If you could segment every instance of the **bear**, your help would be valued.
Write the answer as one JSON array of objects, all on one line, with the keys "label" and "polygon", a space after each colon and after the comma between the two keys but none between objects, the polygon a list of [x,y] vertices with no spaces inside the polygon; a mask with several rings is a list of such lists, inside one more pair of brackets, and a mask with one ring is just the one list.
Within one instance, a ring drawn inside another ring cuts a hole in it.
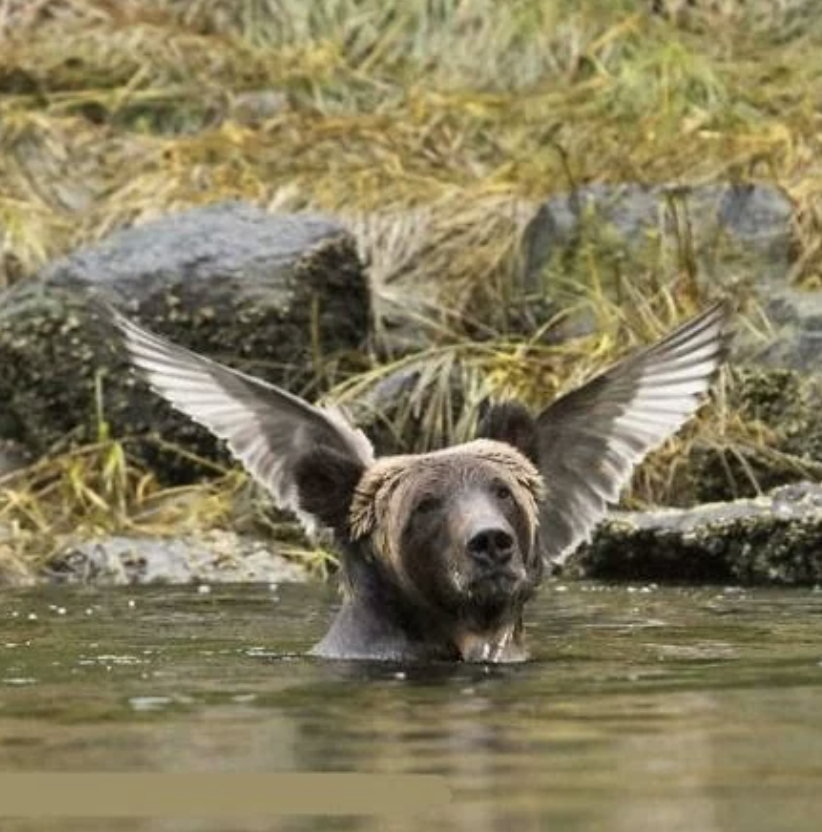
[{"label": "bear", "polygon": [[338,407],[319,407],[285,390],[197,354],[140,327],[109,306],[105,311],[119,330],[132,361],[156,392],[226,442],[230,451],[271,494],[278,506],[294,511],[308,530],[330,529],[339,552],[343,601],[327,633],[311,652],[322,658],[422,662],[438,660],[496,663],[525,661],[529,655],[524,636],[524,607],[536,593],[548,569],[555,569],[589,536],[628,483],[634,469],[648,453],[672,435],[699,409],[728,350],[730,304],[720,300],[652,345],[633,353],[534,414],[517,401],[491,403],[478,423],[477,435],[470,441],[425,453],[376,457],[370,441]]},{"label": "bear", "polygon": [[332,528],[342,555],[344,606],[325,638],[312,651],[316,656],[402,660],[457,659],[498,662],[524,659],[522,609],[540,582],[545,566],[536,541],[543,482],[534,464],[509,444],[489,439],[481,439],[425,454],[384,457],[366,469],[351,469],[348,476],[341,475],[342,461],[332,459],[327,449],[319,448],[299,461],[295,474],[303,508]]}]

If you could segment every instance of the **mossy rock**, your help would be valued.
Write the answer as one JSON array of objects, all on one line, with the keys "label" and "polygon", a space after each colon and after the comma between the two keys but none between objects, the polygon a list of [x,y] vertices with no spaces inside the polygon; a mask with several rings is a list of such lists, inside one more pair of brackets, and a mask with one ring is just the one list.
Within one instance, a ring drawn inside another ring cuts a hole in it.
[{"label": "mossy rock", "polygon": [[668,503],[682,506],[752,497],[777,487],[815,476],[822,470],[822,377],[804,375],[791,370],[733,366],[729,378],[726,407],[737,422],[737,426],[728,428],[728,435],[711,442],[696,441],[687,449],[687,459],[676,471],[670,490],[674,498]]},{"label": "mossy rock", "polygon": [[822,582],[822,486],[810,482],[782,487],[760,498],[704,505],[691,509],[671,509],[615,515],[601,524],[591,542],[581,547],[565,566],[564,575],[612,580],[781,585],[815,585]]},{"label": "mossy rock", "polygon": [[[37,280],[23,282],[0,296],[0,398],[5,404],[0,420],[0,438],[14,439],[39,456],[64,443],[92,441],[99,435],[101,416],[118,438],[158,433],[164,440],[209,459],[222,458],[208,432],[174,412],[129,371],[121,343],[109,327],[101,327],[87,299],[90,288],[149,327],[194,350],[312,398],[336,381],[343,368],[359,366],[370,329],[370,295],[353,238],[331,219],[314,215],[270,215],[250,205],[231,203],[186,212],[117,233],[52,265]],[[142,452],[164,478],[180,482],[204,470],[177,453],[159,452],[147,443]]]},{"label": "mossy rock", "polygon": [[562,279],[587,274],[592,257],[599,265],[599,279],[616,300],[620,297],[622,279],[652,266],[673,276],[682,269],[701,273],[706,280],[725,280],[729,272],[735,272],[759,286],[785,283],[794,255],[793,205],[783,192],[769,185],[724,183],[688,186],[667,186],[626,183],[589,185],[547,199],[535,214],[523,237],[525,269],[530,281],[545,294],[560,301]]}]

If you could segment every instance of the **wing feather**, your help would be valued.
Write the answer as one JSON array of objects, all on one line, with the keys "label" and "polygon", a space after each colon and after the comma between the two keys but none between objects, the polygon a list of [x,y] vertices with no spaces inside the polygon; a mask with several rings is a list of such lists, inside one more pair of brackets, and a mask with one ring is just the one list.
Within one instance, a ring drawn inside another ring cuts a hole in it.
[{"label": "wing feather", "polygon": [[315,406],[276,386],[206,358],[140,327],[109,306],[106,311],[121,332],[133,363],[142,373],[154,390],[172,405],[225,441],[230,450],[256,480],[269,490],[278,506],[295,512],[310,529],[313,523],[299,509],[295,477],[295,467],[301,455],[321,443],[356,459],[366,467],[373,462],[374,450],[366,436],[350,424],[340,409]]},{"label": "wing feather", "polygon": [[727,328],[730,311],[727,304],[720,301],[655,344],[635,354],[548,406],[537,418],[539,462],[546,484],[546,498],[541,511],[541,533],[546,559],[559,564],[587,538],[629,481],[634,469],[648,453],[671,436],[697,411],[725,354],[729,338]]}]

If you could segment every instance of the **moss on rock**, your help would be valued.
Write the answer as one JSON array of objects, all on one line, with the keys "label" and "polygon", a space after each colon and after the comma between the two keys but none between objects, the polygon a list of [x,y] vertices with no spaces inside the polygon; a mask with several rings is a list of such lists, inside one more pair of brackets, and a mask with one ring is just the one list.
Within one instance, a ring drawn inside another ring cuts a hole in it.
[{"label": "moss on rock", "polygon": [[580,548],[566,565],[565,575],[615,580],[797,585],[814,585],[822,582],[822,485],[803,483],[776,489],[768,495],[754,499],[704,505],[691,509],[671,509],[649,512],[620,514],[602,523],[590,543]]}]

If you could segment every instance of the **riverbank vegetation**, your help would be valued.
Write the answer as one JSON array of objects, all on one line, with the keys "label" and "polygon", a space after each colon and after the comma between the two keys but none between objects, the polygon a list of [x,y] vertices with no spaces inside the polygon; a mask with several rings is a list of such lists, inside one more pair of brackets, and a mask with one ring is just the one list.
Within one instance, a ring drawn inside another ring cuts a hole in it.
[{"label": "riverbank vegetation", "polygon": [[[591,245],[574,258],[563,275],[572,303],[590,309],[597,333],[559,341],[549,337],[562,312],[527,340],[509,332],[498,313],[509,281],[521,270],[522,232],[542,199],[592,183],[769,182],[785,190],[795,207],[795,255],[789,280],[812,289],[822,286],[822,21],[812,0],[733,2],[474,0],[336,0],[316,4],[293,0],[52,0],[0,0],[0,288],[31,277],[52,260],[115,229],[188,207],[229,199],[244,199],[270,210],[318,209],[339,215],[358,238],[376,292],[387,291],[396,276],[433,276],[452,289],[453,327],[439,324],[431,344],[414,356],[373,355],[372,367],[328,395],[352,403],[398,363],[422,362],[428,369],[408,399],[415,408],[432,401],[421,444],[462,437],[479,400],[489,394],[514,394],[537,406],[695,311],[708,293],[686,244],[677,258],[650,258],[624,282],[618,299],[602,289],[608,254]],[[10,573],[46,563],[70,535],[123,529],[172,534],[182,526],[272,522],[256,500],[249,516],[245,477],[226,469],[207,482],[171,490],[129,459],[128,438],[101,433],[99,444],[63,452],[0,478],[0,557]],[[773,427],[746,416],[735,404],[728,375],[704,415],[644,466],[628,503],[686,502],[695,498],[691,479],[680,473],[694,446],[715,449],[712,466],[749,483],[756,481],[758,456],[801,470],[801,459],[780,455]],[[767,324],[743,285],[729,278],[727,289],[743,307],[743,326],[767,332]],[[453,417],[448,390],[455,368],[469,381],[463,419]],[[478,293],[489,313],[466,320],[464,297]]]}]

